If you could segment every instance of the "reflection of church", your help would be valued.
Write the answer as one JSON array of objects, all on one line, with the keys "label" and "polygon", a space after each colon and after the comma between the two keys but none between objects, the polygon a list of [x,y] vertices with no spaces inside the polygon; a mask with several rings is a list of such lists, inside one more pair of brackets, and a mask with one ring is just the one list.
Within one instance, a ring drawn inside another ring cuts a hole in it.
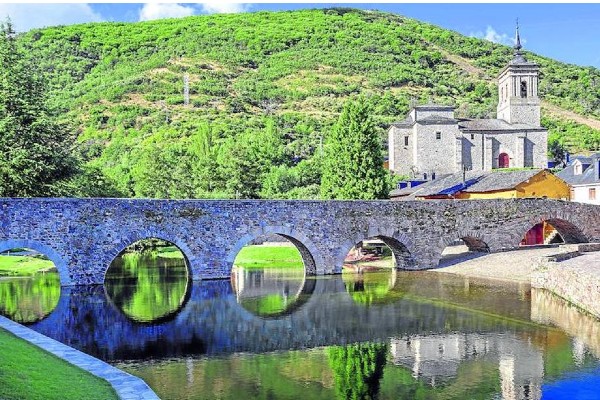
[{"label": "reflection of church", "polygon": [[517,29],[514,57],[500,73],[498,80],[498,102],[496,119],[470,119],[454,118],[454,107],[431,104],[414,107],[404,121],[393,123],[389,130],[389,169],[398,174],[428,178],[435,174],[439,176],[459,172],[464,169],[477,171],[511,167],[524,167],[547,168],[547,130],[540,125],[540,101],[538,95],[538,84],[539,68],[537,64],[527,61],[521,51],[519,33]]},{"label": "reflection of church", "polygon": [[535,400],[541,398],[541,386],[544,374],[544,364],[541,351],[518,337],[508,334],[484,334],[455,333],[450,334],[423,336],[415,336],[407,338],[391,338],[390,350],[394,364],[404,366],[411,369],[414,377],[424,380],[434,387],[456,378],[461,364],[470,360],[479,359],[485,359],[498,365],[501,392],[503,400]]}]

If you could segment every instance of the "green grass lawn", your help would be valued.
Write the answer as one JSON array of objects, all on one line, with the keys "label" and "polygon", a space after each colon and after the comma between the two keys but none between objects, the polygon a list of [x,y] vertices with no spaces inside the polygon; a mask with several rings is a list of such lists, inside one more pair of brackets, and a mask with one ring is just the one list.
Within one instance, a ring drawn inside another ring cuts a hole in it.
[{"label": "green grass lawn", "polygon": [[[295,246],[276,246],[250,245],[242,248],[238,254],[234,262],[235,266],[251,269],[274,268],[303,268],[303,262],[300,254]],[[183,258],[183,255],[175,245],[158,249],[158,256],[168,258]]]},{"label": "green grass lawn", "polygon": [[0,276],[8,276],[31,275],[41,271],[46,271],[54,269],[55,267],[52,261],[46,259],[30,256],[10,256],[0,255]]},{"label": "green grass lawn", "polygon": [[274,246],[252,245],[243,247],[238,254],[234,262],[235,266],[251,269],[274,268],[303,268],[303,262],[299,251],[293,246]]},{"label": "green grass lawn", "polygon": [[157,249],[157,253],[159,257],[168,258],[182,258],[184,257],[182,252],[180,251],[178,247],[174,246],[170,246],[166,247],[161,247]]},{"label": "green grass lawn", "polygon": [[118,399],[116,394],[109,383],[86,372],[16,337],[8,331],[0,329],[0,399],[7,400],[29,400],[38,399],[42,400],[59,399]]}]

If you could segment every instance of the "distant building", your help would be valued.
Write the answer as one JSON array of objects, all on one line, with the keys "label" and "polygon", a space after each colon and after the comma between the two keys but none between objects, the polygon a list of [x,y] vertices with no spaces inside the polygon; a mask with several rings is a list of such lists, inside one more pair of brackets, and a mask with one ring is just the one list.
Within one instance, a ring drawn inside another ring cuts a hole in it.
[{"label": "distant building", "polygon": [[570,196],[570,189],[567,183],[547,170],[532,169],[526,170],[470,171],[443,176],[431,181],[415,186],[393,190],[390,194],[391,200],[440,199],[485,199],[539,197],[568,200]]},{"label": "distant building", "polygon": [[590,156],[572,156],[570,161],[566,168],[556,174],[557,176],[566,182],[570,186],[571,190],[570,199],[573,201],[594,204],[600,204],[600,152]]},{"label": "distant building", "polygon": [[499,168],[520,167],[547,168],[547,130],[540,125],[540,100],[538,96],[539,68],[537,64],[527,61],[521,51],[519,32],[517,27],[514,57],[500,73],[498,79],[498,103],[496,119],[457,119],[454,115],[454,107],[431,104],[414,107],[403,121],[392,124],[388,131],[389,161],[389,169],[398,174],[410,176],[414,178],[432,179],[437,176],[459,172],[465,169],[471,171],[488,171]]}]

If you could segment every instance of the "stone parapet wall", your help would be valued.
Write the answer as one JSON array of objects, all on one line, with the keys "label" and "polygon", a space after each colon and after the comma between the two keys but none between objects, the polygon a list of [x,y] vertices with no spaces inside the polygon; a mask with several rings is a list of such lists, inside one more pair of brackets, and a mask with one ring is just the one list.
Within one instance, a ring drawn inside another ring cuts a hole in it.
[{"label": "stone parapet wall", "polygon": [[596,267],[600,259],[600,253],[589,253],[585,255],[574,251],[570,251],[547,257],[542,257],[534,268],[531,283],[533,288],[545,289],[557,295],[594,316],[600,319],[600,267]]}]

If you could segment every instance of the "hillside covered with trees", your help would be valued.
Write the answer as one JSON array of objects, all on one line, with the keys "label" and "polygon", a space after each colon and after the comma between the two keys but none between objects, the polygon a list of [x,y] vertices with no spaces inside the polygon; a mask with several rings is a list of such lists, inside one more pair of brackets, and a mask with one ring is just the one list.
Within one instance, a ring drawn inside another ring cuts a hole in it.
[{"label": "hillside covered with trees", "polygon": [[[136,23],[100,23],[32,30],[18,37],[17,43],[48,84],[48,103],[77,137],[74,151],[90,170],[102,172],[122,196],[180,198],[319,198],[322,169],[330,135],[347,99],[365,98],[374,126],[384,143],[386,130],[390,122],[402,119],[412,103],[434,102],[456,106],[458,117],[494,117],[496,105],[496,75],[512,56],[512,48],[463,35],[398,15],[338,8],[334,9],[201,16]],[[600,149],[600,130],[592,128],[600,121],[600,69],[570,65],[528,53],[526,57],[541,64],[540,93],[544,103],[543,124],[550,129],[550,140],[563,142],[573,151]],[[184,78],[189,81],[189,104],[184,103]],[[566,114],[576,115],[580,121],[568,121]]]}]

